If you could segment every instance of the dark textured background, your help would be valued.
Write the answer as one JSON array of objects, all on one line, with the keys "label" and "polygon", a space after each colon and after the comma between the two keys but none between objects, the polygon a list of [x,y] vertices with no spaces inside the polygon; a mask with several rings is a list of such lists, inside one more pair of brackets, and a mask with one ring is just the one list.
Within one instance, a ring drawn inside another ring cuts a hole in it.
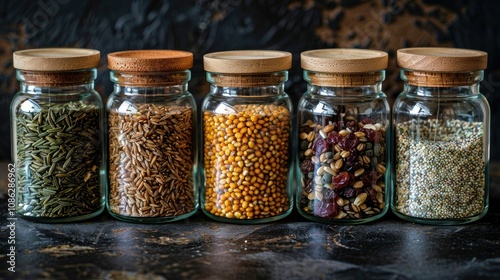
[{"label": "dark textured background", "polygon": [[217,1],[185,0],[163,1],[96,1],[42,0],[35,1],[21,0],[10,1],[1,0],[0,8],[0,160],[10,160],[9,119],[8,110],[11,99],[19,87],[12,64],[12,52],[23,49],[46,47],[72,47],[93,48],[101,51],[101,62],[96,88],[104,98],[112,92],[112,85],[109,81],[106,54],[115,51],[134,49],[179,49],[193,52],[196,58],[189,89],[200,102],[209,90],[202,64],[202,55],[209,52],[239,49],[272,49],[289,51],[295,56],[286,89],[296,103],[305,89],[299,59],[301,51],[321,48],[352,47],[384,50],[391,54],[384,89],[392,102],[402,87],[395,59],[395,51],[400,48],[422,46],[449,46],[484,50],[489,53],[489,65],[482,83],[482,91],[487,97],[492,108],[492,159],[500,160],[499,136],[500,114],[496,109],[500,104],[500,1],[464,0],[460,1],[362,0],[285,1],[271,0],[221,0]]}]

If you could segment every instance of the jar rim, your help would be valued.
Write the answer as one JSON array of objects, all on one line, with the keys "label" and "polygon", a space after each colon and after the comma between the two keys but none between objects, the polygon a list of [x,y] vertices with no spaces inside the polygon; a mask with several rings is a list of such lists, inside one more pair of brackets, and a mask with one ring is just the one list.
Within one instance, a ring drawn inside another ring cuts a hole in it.
[{"label": "jar rim", "polygon": [[58,71],[62,71],[81,70],[95,68],[99,66],[100,58],[100,54],[99,50],[78,48],[40,48],[38,49],[30,49],[17,51],[13,53],[13,62],[14,68],[22,70],[47,72]]},{"label": "jar rim", "polygon": [[96,67],[91,69],[87,69],[67,71],[52,71],[48,72],[25,70],[20,69],[16,70],[16,76],[19,81],[25,83],[29,84],[33,84],[41,86],[51,86],[55,87],[60,86],[67,86],[85,84],[89,83],[93,83],[97,76],[97,71]]},{"label": "jar rim", "polygon": [[368,72],[354,73],[328,73],[308,70],[304,70],[303,75],[304,80],[309,83],[313,85],[331,87],[348,87],[367,86],[374,85],[378,83],[382,83],[385,79],[385,70],[372,71]]},{"label": "jar rim", "polygon": [[437,87],[448,87],[467,86],[472,85],[479,82],[483,80],[484,70],[471,71],[465,72],[440,72],[418,71],[411,70],[405,69],[400,69],[400,77],[404,82],[414,86]]},{"label": "jar rim", "polygon": [[114,83],[119,84],[123,86],[142,87],[159,86],[166,86],[179,85],[187,83],[191,78],[191,70],[185,70],[162,72],[158,71],[154,72],[153,71],[141,72],[132,72],[126,71],[110,70],[110,80]]},{"label": "jar rim", "polygon": [[253,87],[270,86],[284,84],[288,79],[288,71],[284,70],[271,73],[261,73],[239,74],[232,74],[209,72],[206,74],[208,82],[214,85],[224,87]]}]

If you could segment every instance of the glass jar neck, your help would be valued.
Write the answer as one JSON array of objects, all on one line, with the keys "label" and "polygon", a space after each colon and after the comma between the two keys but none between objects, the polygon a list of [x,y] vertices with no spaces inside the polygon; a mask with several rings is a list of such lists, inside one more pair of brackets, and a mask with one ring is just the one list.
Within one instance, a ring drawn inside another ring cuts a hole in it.
[{"label": "glass jar neck", "polygon": [[210,94],[214,95],[231,96],[266,96],[279,95],[284,93],[284,85],[288,78],[288,71],[279,71],[281,72],[246,74],[226,74],[207,72],[207,80],[211,85],[211,89]]},{"label": "glass jar neck", "polygon": [[129,72],[113,71],[110,72],[110,80],[115,83],[114,88],[116,93],[121,93],[129,95],[144,94],[167,95],[182,94],[188,92],[188,83],[191,78],[191,74],[190,70],[166,72]]},{"label": "glass jar neck", "polygon": [[57,72],[45,72],[21,70],[17,69],[16,72],[16,76],[20,83],[21,91],[25,93],[34,94],[56,94],[60,93],[61,94],[89,92],[94,90],[94,81],[97,76],[97,69],[91,69]]},{"label": "glass jar neck", "polygon": [[411,95],[432,97],[455,96],[468,96],[480,94],[480,83],[483,79],[484,71],[462,72],[447,73],[437,72],[425,72],[402,69],[400,73],[401,78],[404,82],[404,92]]},{"label": "glass jar neck", "polygon": [[374,72],[354,73],[329,73],[304,70],[303,75],[304,79],[307,83],[308,93],[328,96],[349,97],[375,95],[382,93],[382,83],[385,78],[385,71],[383,70]]}]

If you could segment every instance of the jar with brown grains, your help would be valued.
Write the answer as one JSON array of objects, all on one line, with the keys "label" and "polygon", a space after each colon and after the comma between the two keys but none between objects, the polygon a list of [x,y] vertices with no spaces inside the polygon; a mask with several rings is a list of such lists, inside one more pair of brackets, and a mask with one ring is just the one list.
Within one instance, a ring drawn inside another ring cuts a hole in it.
[{"label": "jar with brown grains", "polygon": [[303,52],[301,56],[301,65],[304,70],[304,78],[308,84],[307,90],[299,101],[297,117],[298,123],[296,162],[298,188],[297,186],[296,203],[299,213],[310,220],[327,223],[359,224],[375,220],[383,216],[388,210],[389,154],[388,137],[390,118],[390,108],[385,94],[381,91],[381,87],[388,61],[388,54],[380,51],[353,49],[323,49]]},{"label": "jar with brown grains", "polygon": [[96,50],[71,48],[49,48],[18,51],[14,53],[14,66],[17,70],[17,77],[21,84],[21,89],[12,100],[11,113],[12,152],[16,173],[16,212],[23,217],[43,222],[68,222],[89,219],[101,213],[104,208],[105,182],[104,110],[100,96],[94,89],[94,84],[100,59],[100,52]]},{"label": "jar with brown grains", "polygon": [[288,76],[287,69],[291,68],[291,53],[276,51],[228,51],[208,54],[204,55],[204,66],[211,89],[202,106],[203,120],[203,160],[202,211],[215,220],[237,223],[257,223],[273,221],[283,218],[292,211],[292,188],[291,163],[292,107],[290,99],[283,89]]},{"label": "jar with brown grains", "polygon": [[404,82],[404,89],[394,103],[394,168],[392,210],[398,216],[408,221],[429,224],[446,225],[461,224],[476,221],[485,215],[488,209],[488,182],[490,115],[490,109],[486,98],[480,93],[479,88],[487,62],[487,54],[483,51],[449,48],[409,48],[398,50],[397,55],[398,65],[402,68],[401,77]]},{"label": "jar with brown grains", "polygon": [[187,87],[194,56],[189,52],[169,50],[138,50],[112,53],[108,55],[108,68],[112,70],[110,76],[115,85],[115,90],[110,96],[107,106],[109,119],[109,188],[107,194],[107,208],[112,216],[125,221],[153,223],[170,222],[186,218],[194,214],[198,208],[196,131],[196,107],[194,99]]}]

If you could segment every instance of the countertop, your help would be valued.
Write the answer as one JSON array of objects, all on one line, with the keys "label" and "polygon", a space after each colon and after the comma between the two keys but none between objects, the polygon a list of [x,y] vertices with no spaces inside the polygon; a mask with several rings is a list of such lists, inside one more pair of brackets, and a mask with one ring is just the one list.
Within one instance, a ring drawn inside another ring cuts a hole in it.
[{"label": "countertop", "polygon": [[[1,227],[0,278],[9,279],[191,279],[422,279],[500,279],[500,163],[492,163],[490,175],[490,208],[488,214],[480,220],[471,224],[456,226],[437,226],[416,224],[401,220],[391,213],[372,223],[360,225],[330,225],[311,222],[301,217],[296,210],[285,219],[272,223],[256,225],[232,225],[213,221],[200,212],[188,219],[172,223],[158,225],[125,223],[112,218],[107,212],[86,222],[62,224],[48,224],[36,223],[19,218],[9,221],[7,210],[7,164],[0,164],[0,191]],[[10,230],[7,226],[13,221],[15,225],[15,245],[8,244]],[[15,272],[9,271],[7,261],[15,254]],[[10,252],[11,246],[15,246],[15,253]]]}]

